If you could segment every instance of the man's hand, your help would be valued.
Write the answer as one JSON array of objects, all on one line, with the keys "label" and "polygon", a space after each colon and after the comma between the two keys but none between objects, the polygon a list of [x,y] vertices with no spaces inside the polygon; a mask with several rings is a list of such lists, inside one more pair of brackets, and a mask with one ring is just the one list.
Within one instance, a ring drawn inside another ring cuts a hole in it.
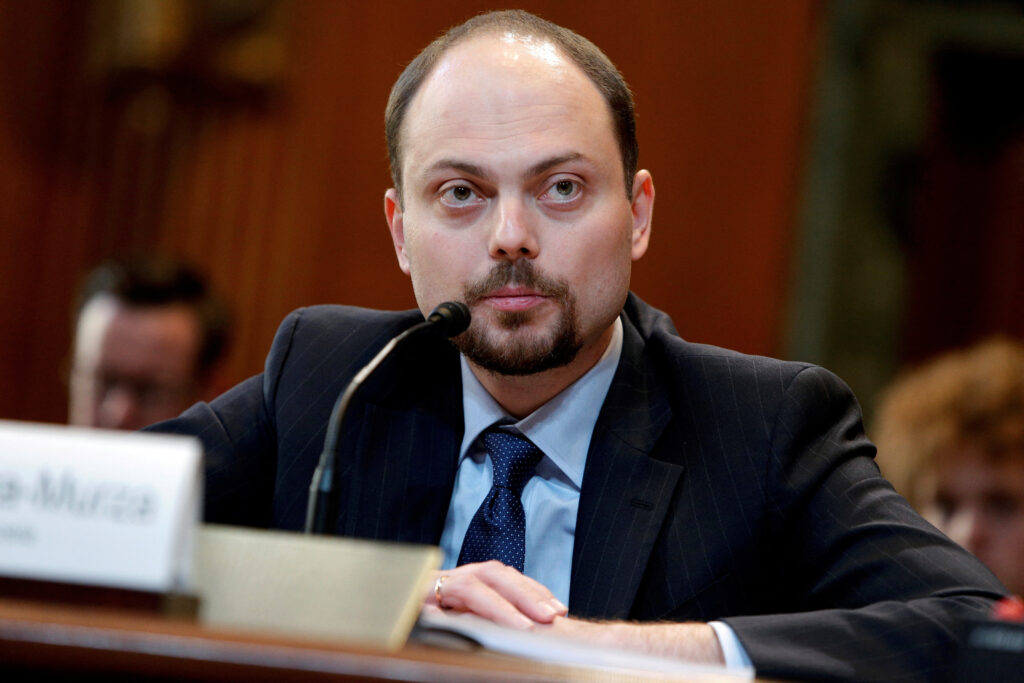
[{"label": "man's hand", "polygon": [[557,617],[565,616],[567,608],[543,585],[513,568],[493,560],[488,562],[468,564],[449,570],[436,572],[425,600],[426,608],[435,607],[470,612],[505,626],[527,630],[541,624],[549,624]]},{"label": "man's hand", "polygon": [[463,565],[451,570],[436,572],[425,600],[425,610],[448,609],[471,613],[503,625],[524,630],[544,631],[601,645],[701,663],[724,664],[724,658],[716,635],[709,625],[701,623],[663,623],[647,624],[621,621],[599,622],[565,617],[568,609],[543,585],[513,568],[493,560],[487,562]]},{"label": "man's hand", "polygon": [[585,641],[591,644],[636,651],[658,656],[677,658],[697,663],[724,664],[725,660],[717,636],[710,625],[702,623],[643,623],[619,621],[599,622],[558,616],[549,625],[535,627],[539,631],[545,631]]}]

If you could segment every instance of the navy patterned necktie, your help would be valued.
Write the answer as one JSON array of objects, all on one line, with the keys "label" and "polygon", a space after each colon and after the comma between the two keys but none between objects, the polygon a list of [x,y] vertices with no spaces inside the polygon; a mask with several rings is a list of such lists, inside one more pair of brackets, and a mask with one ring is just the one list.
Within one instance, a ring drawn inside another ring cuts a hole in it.
[{"label": "navy patterned necktie", "polygon": [[492,462],[493,486],[470,522],[458,560],[458,565],[496,559],[523,572],[525,557],[525,514],[521,499],[523,489],[543,455],[541,451],[526,438],[518,434],[492,428],[483,433],[483,442]]}]

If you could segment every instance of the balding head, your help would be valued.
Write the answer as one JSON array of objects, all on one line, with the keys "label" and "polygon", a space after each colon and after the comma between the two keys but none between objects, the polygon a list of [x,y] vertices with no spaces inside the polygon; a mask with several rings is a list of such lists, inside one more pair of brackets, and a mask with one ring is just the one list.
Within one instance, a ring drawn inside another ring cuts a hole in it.
[{"label": "balding head", "polygon": [[638,162],[638,145],[636,137],[633,99],[628,87],[618,70],[602,51],[588,40],[572,31],[520,10],[509,10],[481,14],[451,29],[431,43],[408,65],[392,88],[386,111],[385,130],[393,184],[401,199],[403,179],[403,126],[409,106],[424,82],[447,52],[457,45],[477,36],[511,34],[526,39],[532,38],[550,43],[578,66],[598,89],[608,107],[622,162],[625,193],[630,197]]}]

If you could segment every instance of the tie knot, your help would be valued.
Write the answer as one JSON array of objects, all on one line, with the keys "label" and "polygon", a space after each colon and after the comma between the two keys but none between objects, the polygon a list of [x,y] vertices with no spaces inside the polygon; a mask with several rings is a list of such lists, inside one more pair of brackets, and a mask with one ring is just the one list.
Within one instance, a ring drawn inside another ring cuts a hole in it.
[{"label": "tie knot", "polygon": [[483,434],[484,445],[492,460],[494,485],[508,488],[519,494],[532,475],[535,467],[542,457],[541,451],[525,437],[518,434],[491,428]]}]

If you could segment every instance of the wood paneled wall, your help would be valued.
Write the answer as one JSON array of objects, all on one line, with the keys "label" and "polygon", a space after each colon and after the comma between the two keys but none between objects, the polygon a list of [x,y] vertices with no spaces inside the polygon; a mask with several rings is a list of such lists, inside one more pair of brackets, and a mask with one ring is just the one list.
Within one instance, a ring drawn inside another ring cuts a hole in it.
[{"label": "wood paneled wall", "polygon": [[[383,217],[383,192],[389,183],[381,122],[387,93],[402,67],[436,34],[489,5],[471,0],[454,6],[408,0],[361,2],[314,0],[283,3],[284,73],[270,95],[253,100],[117,97],[89,76],[90,4],[82,2],[0,0],[0,418],[64,421],[65,405],[60,369],[70,340],[69,309],[76,284],[89,267],[109,255],[160,250],[182,255],[201,266],[232,303],[236,318],[235,339],[223,382],[228,385],[258,371],[276,326],[289,310],[308,303],[339,302],[386,308],[413,307],[411,287],[397,267]],[[634,291],[672,314],[684,336],[757,353],[778,354],[785,309],[809,81],[813,75],[819,13],[813,0],[773,3],[652,0],[629,3],[596,0],[587,3],[523,2],[521,6],[578,31],[602,47],[623,72],[636,96],[642,165],[654,174],[657,193],[652,249],[634,271]],[[156,132],[138,124],[140,106],[149,117],[164,121]]]}]

